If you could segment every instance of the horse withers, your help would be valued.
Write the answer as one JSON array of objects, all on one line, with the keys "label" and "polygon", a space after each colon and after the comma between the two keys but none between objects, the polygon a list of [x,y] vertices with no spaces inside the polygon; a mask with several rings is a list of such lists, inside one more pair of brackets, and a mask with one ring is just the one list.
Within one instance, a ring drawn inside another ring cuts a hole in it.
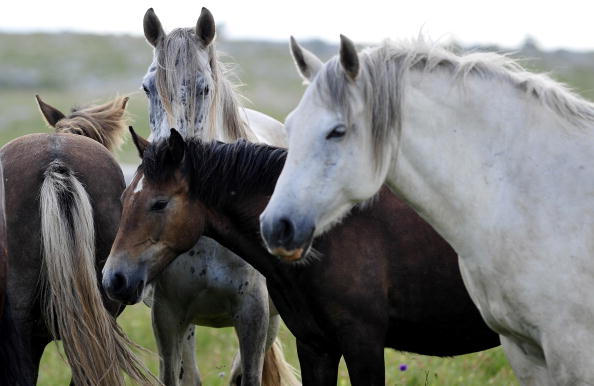
[{"label": "horse withers", "polygon": [[109,291],[117,289],[116,298],[123,300],[135,298],[158,269],[192,246],[203,234],[213,238],[242,257],[264,275],[269,292],[286,325],[296,337],[303,382],[309,385],[336,384],[338,363],[343,355],[353,385],[384,385],[384,347],[431,355],[449,356],[482,350],[499,345],[498,337],[485,325],[463,286],[455,254],[448,244],[410,209],[388,192],[383,192],[373,205],[356,213],[314,243],[315,252],[302,264],[288,264],[268,254],[261,242],[258,230],[258,216],[268,201],[285,160],[286,150],[241,141],[233,144],[203,143],[197,140],[184,141],[174,130],[169,139],[148,145],[136,136],[135,142],[144,158],[135,179],[123,195],[124,210],[119,232],[105,267],[103,284]]}]

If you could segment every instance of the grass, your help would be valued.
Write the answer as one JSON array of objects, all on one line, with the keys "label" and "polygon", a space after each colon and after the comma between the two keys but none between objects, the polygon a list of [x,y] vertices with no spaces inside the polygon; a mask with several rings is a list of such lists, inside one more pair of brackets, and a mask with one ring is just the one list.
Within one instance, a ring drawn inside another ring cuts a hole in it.
[{"label": "grass", "polygon": [[[385,349],[386,373],[386,385],[466,385],[471,386],[494,385],[518,385],[500,347],[488,351],[451,358],[437,358],[397,352],[389,349]],[[199,327],[197,331],[197,358],[204,385],[228,385],[230,365],[237,347],[237,341],[233,329],[229,328],[218,329]],[[150,309],[141,304],[126,309],[118,321],[133,341],[156,353],[156,348],[150,321]],[[40,367],[39,385],[66,385],[70,379],[70,372],[57,351],[58,344],[52,343],[46,348]],[[288,330],[283,326],[280,333],[287,359],[293,366],[299,368],[295,346],[295,340]],[[141,355],[149,369],[158,374],[158,361],[156,355]],[[350,385],[346,365],[342,361],[339,370],[339,385]],[[400,364],[407,364],[407,371],[400,371]]]}]

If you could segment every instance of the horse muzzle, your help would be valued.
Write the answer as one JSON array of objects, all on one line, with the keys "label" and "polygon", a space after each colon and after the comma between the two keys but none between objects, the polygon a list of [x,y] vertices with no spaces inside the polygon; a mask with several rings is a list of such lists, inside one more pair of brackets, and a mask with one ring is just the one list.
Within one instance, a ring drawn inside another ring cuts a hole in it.
[{"label": "horse muzzle", "polygon": [[104,271],[102,283],[104,289],[109,298],[120,302],[127,305],[132,305],[138,303],[142,300],[142,295],[146,282],[146,270],[139,269],[135,270],[114,269],[110,267],[109,269],[105,269]]},{"label": "horse muzzle", "polygon": [[280,216],[271,220],[265,213],[260,217],[261,234],[269,253],[276,256],[285,261],[290,262],[294,262],[298,261],[306,256],[312,244],[315,227],[312,222],[305,220],[305,219],[297,223],[287,216]]}]

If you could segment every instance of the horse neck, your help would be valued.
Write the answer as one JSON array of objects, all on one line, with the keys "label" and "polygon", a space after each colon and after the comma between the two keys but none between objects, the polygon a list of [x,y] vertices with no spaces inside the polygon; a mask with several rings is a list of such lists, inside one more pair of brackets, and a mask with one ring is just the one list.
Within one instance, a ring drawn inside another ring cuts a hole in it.
[{"label": "horse neck", "polygon": [[[545,223],[551,214],[585,210],[575,202],[584,202],[583,193],[594,189],[594,168],[582,169],[594,145],[590,135],[568,123],[536,99],[506,81],[469,76],[463,83],[443,74],[422,74],[413,72],[405,85],[401,136],[393,147],[398,149],[387,179],[388,185],[403,197],[450,242],[460,255],[493,233],[494,229],[519,230],[532,224]],[[572,187],[585,181],[589,188],[578,191]]]},{"label": "horse neck", "polygon": [[215,240],[241,257],[265,276],[271,278],[277,276],[275,263],[264,247],[259,236],[259,214],[263,211],[268,199],[262,195],[242,199],[234,202],[224,203],[216,207],[208,207],[204,210],[208,213],[204,235]]},{"label": "horse neck", "polygon": [[[275,257],[269,254],[263,245],[259,232],[259,216],[268,202],[270,195],[259,194],[216,208],[205,208],[207,215],[206,227],[204,235],[213,239],[239,256],[257,270],[265,277],[270,296],[276,308],[291,331],[301,337],[309,337],[321,342],[327,335],[321,327],[318,320],[314,317],[317,313],[316,308],[308,295],[308,291],[311,287],[310,280],[317,282],[316,266],[304,267],[295,267],[281,262]],[[300,274],[300,269],[308,272]]]}]

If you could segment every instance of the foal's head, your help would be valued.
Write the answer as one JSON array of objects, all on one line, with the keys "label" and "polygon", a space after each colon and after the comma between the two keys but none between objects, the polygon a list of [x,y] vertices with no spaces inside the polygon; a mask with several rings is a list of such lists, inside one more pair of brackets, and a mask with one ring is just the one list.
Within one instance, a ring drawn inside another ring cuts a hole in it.
[{"label": "foal's head", "polygon": [[111,101],[103,104],[81,108],[73,108],[71,113],[67,117],[60,111],[54,107],[46,103],[36,94],[36,99],[41,112],[48,124],[55,129],[56,133],[67,133],[85,136],[95,140],[103,145],[110,151],[117,149],[123,143],[123,137],[127,123],[126,108],[129,97],[118,97]]},{"label": "foal's head", "polygon": [[205,227],[204,216],[195,215],[200,209],[200,202],[191,199],[188,179],[185,175],[184,164],[186,145],[180,134],[173,129],[168,139],[152,144],[137,136],[131,128],[134,142],[142,159],[141,163],[132,182],[122,194],[123,210],[117,235],[103,272],[103,286],[110,297],[126,304],[134,304],[140,301],[144,286],[160,273],[175,257],[191,248],[203,232]]},{"label": "foal's head", "polygon": [[155,13],[151,7],[144,16],[144,31],[146,39],[154,48],[154,58],[143,80],[142,87],[149,100],[149,108],[150,124],[154,139],[164,138],[168,136],[170,127],[180,127],[183,135],[193,137],[195,131],[205,126],[205,120],[209,119],[209,111],[213,102],[213,95],[216,90],[217,64],[213,41],[215,36],[215,24],[212,14],[204,7],[195,28],[176,28],[167,35]]}]

